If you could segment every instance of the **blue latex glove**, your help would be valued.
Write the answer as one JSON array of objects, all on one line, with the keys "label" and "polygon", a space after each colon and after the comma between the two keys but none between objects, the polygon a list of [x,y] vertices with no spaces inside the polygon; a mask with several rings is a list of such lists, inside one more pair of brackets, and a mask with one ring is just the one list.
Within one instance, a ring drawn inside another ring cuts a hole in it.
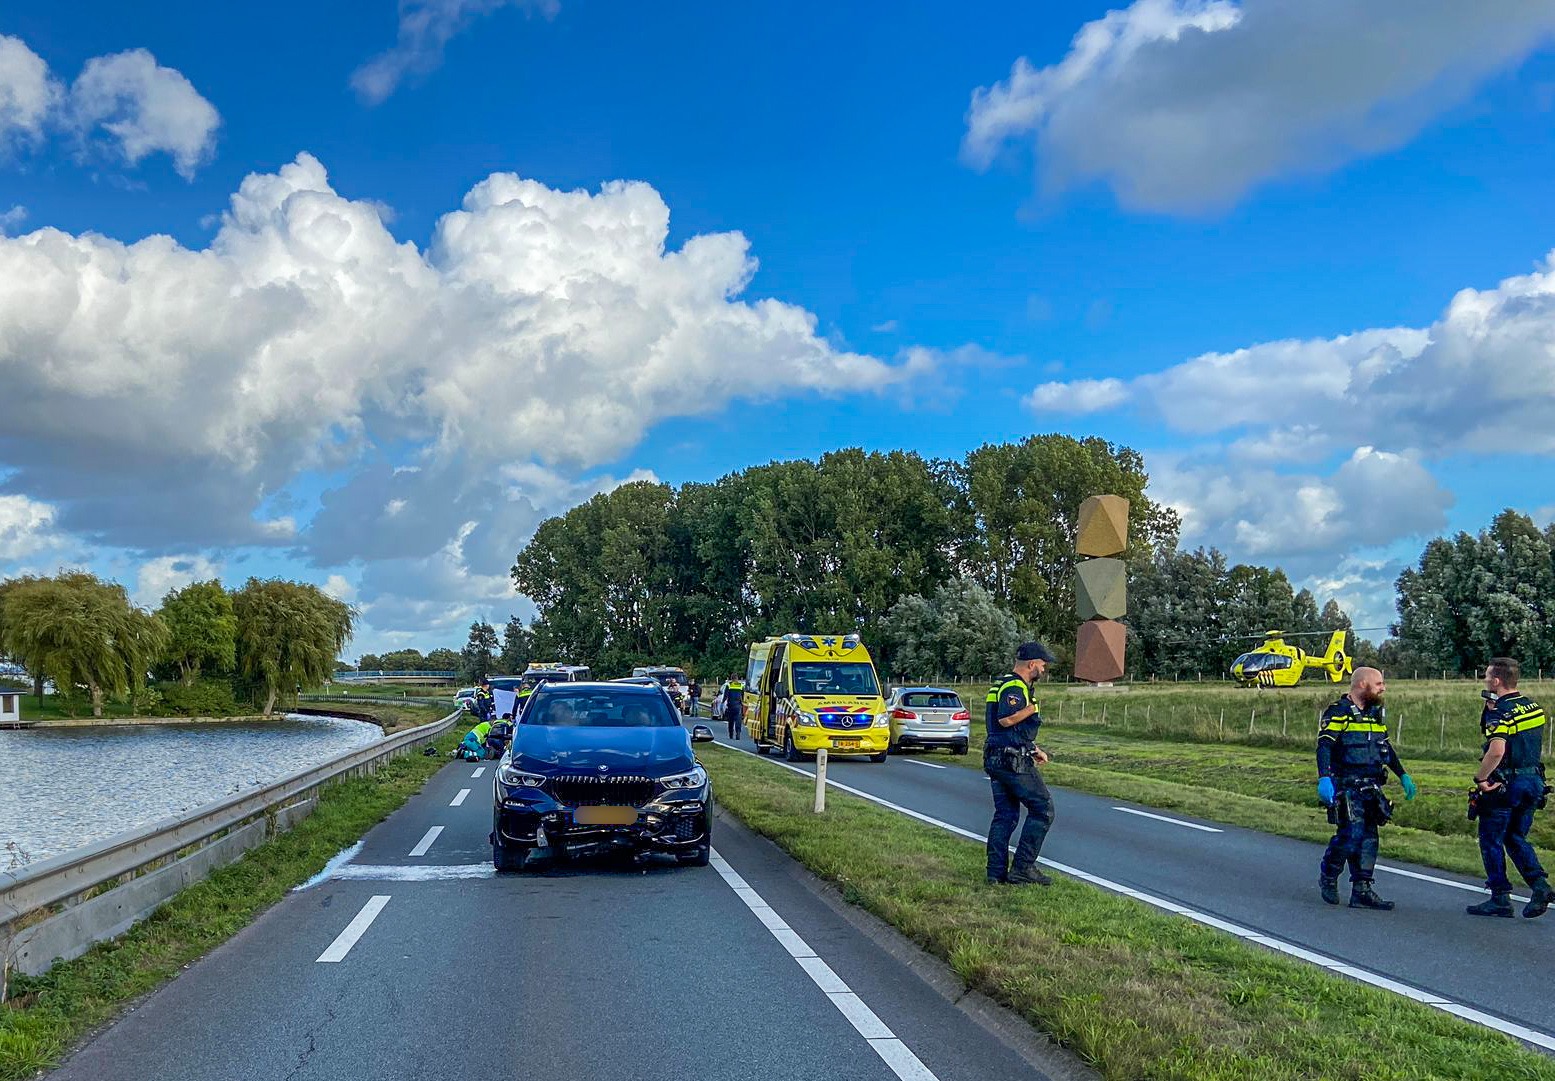
[{"label": "blue latex glove", "polygon": [[1335,785],[1332,777],[1322,777],[1318,783],[1317,789],[1320,800],[1326,805],[1334,803],[1336,795]]},{"label": "blue latex glove", "polygon": [[1400,782],[1404,792],[1406,801],[1413,800],[1417,793],[1417,787],[1411,776],[1406,773],[1400,776]]}]

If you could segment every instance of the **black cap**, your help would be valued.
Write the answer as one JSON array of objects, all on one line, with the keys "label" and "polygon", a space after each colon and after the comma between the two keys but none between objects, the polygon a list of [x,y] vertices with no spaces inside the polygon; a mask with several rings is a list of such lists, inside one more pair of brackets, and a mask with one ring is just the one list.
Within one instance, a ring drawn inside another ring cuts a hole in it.
[{"label": "black cap", "polygon": [[1023,661],[1039,660],[1053,664],[1057,660],[1044,644],[1034,641],[1021,644],[1016,651],[1016,661]]}]

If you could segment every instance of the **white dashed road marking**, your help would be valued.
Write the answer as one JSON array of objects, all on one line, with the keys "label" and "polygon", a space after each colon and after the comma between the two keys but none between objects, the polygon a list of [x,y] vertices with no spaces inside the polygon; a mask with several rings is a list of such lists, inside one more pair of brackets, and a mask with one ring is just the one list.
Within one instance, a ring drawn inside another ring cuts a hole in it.
[{"label": "white dashed road marking", "polygon": [[1209,833],[1223,833],[1223,830],[1145,811],[1121,806],[1114,806],[1113,810],[1176,825]]},{"label": "white dashed road marking", "polygon": [[410,851],[409,855],[413,857],[424,856],[444,829],[440,824],[430,828],[427,832]]},{"label": "white dashed road marking", "polygon": [[916,759],[909,758],[903,760],[909,763],[930,768],[941,769],[949,768],[944,765],[923,761]]},{"label": "white dashed road marking", "polygon": [[711,859],[713,867],[741,900],[804,970],[816,985],[901,1081],[937,1081],[939,1080],[872,1010],[815,952],[715,850]]},{"label": "white dashed road marking", "polygon": [[486,767],[482,766],[475,769],[471,776],[474,779],[479,779],[484,773]]},{"label": "white dashed road marking", "polygon": [[472,790],[466,788],[460,790],[448,806],[455,807],[461,806]]},{"label": "white dashed road marking", "polygon": [[337,963],[343,960],[360,939],[390,900],[389,895],[374,895],[364,906],[348,925],[323,953],[316,959],[316,963]]},{"label": "white dashed road marking", "polygon": [[[1039,862],[1071,876],[1162,910],[1170,912],[1373,986],[1390,991],[1550,1051],[1555,1051],[1555,1036],[1529,1028],[1398,981],[1344,963],[1324,955],[1107,879],[1045,857],[1039,857]],[[984,836],[828,778],[828,785],[960,836],[985,843]],[[814,774],[785,762],[766,759],[771,764],[813,779]],[[758,758],[753,752],[718,741],[717,745]]]}]

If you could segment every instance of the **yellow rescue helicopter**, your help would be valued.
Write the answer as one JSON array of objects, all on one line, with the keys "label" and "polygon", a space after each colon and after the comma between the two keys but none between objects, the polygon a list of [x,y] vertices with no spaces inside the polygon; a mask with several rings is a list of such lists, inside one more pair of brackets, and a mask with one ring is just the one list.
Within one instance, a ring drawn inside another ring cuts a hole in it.
[{"label": "yellow rescue helicopter", "polygon": [[1298,685],[1308,670],[1326,672],[1331,683],[1341,683],[1353,674],[1353,659],[1346,650],[1348,631],[1338,630],[1331,633],[1326,651],[1321,655],[1309,654],[1297,646],[1287,643],[1286,638],[1319,637],[1328,632],[1309,632],[1294,634],[1271,630],[1266,633],[1258,647],[1236,658],[1230,668],[1231,677],[1243,686],[1286,687]]}]

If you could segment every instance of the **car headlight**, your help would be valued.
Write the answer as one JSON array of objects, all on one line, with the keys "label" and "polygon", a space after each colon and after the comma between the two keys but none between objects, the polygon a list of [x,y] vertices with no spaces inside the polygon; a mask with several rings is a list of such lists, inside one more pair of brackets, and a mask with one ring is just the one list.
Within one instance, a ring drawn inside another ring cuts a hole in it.
[{"label": "car headlight", "polygon": [[545,776],[522,771],[510,765],[502,765],[498,772],[499,778],[503,784],[509,787],[537,788],[542,786],[546,780]]},{"label": "car headlight", "polygon": [[658,781],[665,789],[672,790],[701,789],[707,782],[707,773],[700,765],[688,772],[662,778]]},{"label": "car headlight", "polygon": [[882,712],[875,718],[873,727],[880,728],[885,728],[889,727],[890,716],[890,712]]},{"label": "car headlight", "polygon": [[819,722],[815,714],[804,712],[798,712],[795,717],[795,722],[798,726],[813,727],[817,726]]}]

